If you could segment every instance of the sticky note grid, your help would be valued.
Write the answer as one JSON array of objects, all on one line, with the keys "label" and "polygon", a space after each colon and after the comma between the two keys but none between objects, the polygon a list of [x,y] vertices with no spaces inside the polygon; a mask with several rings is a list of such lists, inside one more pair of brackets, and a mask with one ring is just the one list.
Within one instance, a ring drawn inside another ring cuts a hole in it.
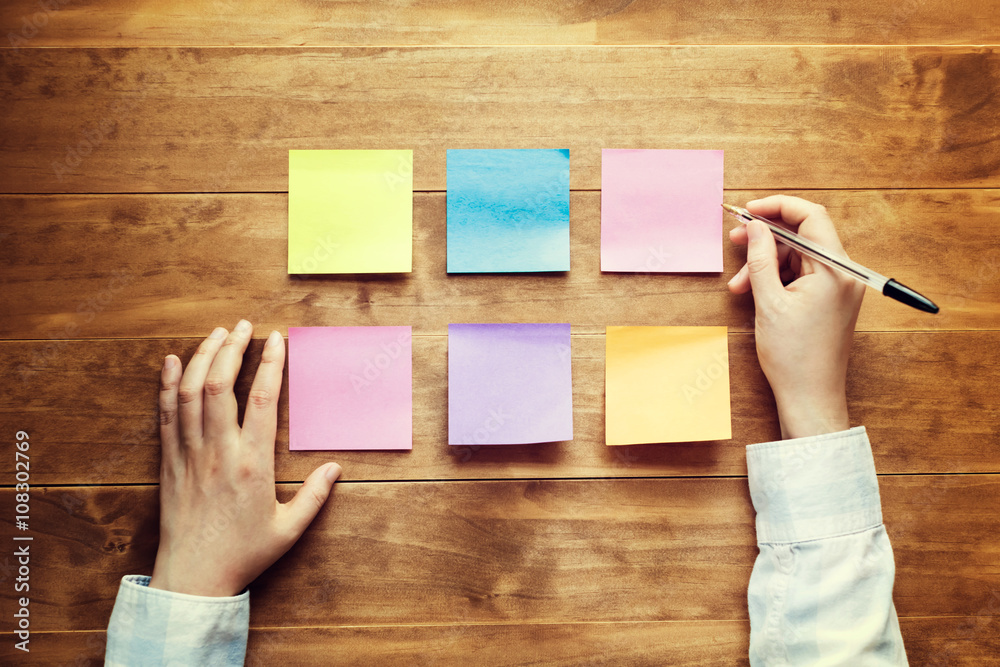
[{"label": "sticky note grid", "polygon": [[[289,152],[288,274],[349,274],[406,273],[412,270],[413,206],[412,150],[294,150]],[[446,236],[448,273],[519,273],[562,272],[570,270],[569,151],[552,149],[457,149],[447,151]],[[413,381],[411,327],[289,327],[289,449],[294,450],[407,450],[412,448]],[[607,273],[709,273],[722,271],[723,151],[690,150],[606,149],[602,151],[600,269]],[[570,324],[450,324],[448,340],[448,444],[453,445],[509,445],[567,441],[573,438],[572,374]],[[607,446],[731,439],[727,331],[725,327],[613,327],[606,329],[605,439]]]}]

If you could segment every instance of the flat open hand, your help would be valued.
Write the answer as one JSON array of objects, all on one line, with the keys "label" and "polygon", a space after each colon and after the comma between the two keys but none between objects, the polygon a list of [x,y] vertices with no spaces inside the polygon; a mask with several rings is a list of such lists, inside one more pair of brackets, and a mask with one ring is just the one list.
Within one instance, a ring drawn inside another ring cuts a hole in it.
[{"label": "flat open hand", "polygon": [[252,333],[252,325],[243,319],[231,333],[219,327],[200,345],[183,374],[178,356],[167,355],[161,372],[160,409],[162,456],[160,479],[160,540],[150,587],[203,596],[231,596],[239,593],[296,542],[324,504],[342,469],[335,463],[327,463],[310,474],[292,500],[283,505],[276,500],[274,460],[278,400],[284,363],[284,340],[277,331],[269,334],[248,398],[243,426],[239,427],[237,403],[233,388]]}]

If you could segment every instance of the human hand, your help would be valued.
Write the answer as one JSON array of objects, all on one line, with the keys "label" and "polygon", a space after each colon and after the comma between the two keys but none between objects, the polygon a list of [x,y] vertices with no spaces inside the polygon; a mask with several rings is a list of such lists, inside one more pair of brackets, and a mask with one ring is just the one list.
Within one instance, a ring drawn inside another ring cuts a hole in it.
[{"label": "human hand", "polygon": [[199,346],[182,377],[181,361],[174,354],[166,357],[161,373],[160,408],[162,455],[160,479],[160,540],[150,587],[203,596],[230,596],[238,594],[296,542],[325,502],[341,470],[336,463],[327,463],[310,474],[292,500],[283,505],[276,500],[274,469],[277,405],[284,363],[284,338],[276,331],[269,334],[249,395],[242,429],[238,423],[238,409],[233,387],[252,333],[252,325],[243,319],[231,333],[219,327]]},{"label": "human hand", "polygon": [[[758,359],[775,395],[783,438],[795,438],[849,429],[846,399],[846,373],[852,337],[866,285],[782,244],[777,244],[768,227],[757,220],[748,224],[731,230],[730,237],[735,244],[748,245],[747,262],[729,282],[729,290],[737,295],[753,290],[755,305],[755,334]],[[833,251],[846,256],[833,224],[823,206],[795,197],[776,195],[748,202],[746,207],[751,213],[783,222],[785,226]]]}]

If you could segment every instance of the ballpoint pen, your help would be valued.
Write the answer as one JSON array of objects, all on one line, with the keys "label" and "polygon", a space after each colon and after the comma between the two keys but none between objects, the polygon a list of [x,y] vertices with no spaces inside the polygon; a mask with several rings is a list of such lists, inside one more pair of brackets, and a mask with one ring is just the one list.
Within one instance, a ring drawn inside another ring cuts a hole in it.
[{"label": "ballpoint pen", "polygon": [[722,203],[724,209],[745,224],[754,219],[765,223],[778,240],[792,248],[822,263],[839,270],[877,290],[887,296],[919,310],[931,313],[939,313],[939,307],[916,291],[890,278],[885,277],[843,256],[836,254],[809,240],[743,208]]}]

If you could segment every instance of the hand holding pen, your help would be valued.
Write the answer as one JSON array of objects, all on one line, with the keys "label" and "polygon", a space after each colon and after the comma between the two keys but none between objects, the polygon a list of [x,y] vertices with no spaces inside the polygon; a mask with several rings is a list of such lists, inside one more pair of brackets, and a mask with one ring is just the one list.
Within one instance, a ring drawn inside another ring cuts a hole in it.
[{"label": "hand holding pen", "polygon": [[769,228],[779,242],[804,255],[840,271],[853,278],[900,302],[922,311],[936,314],[939,310],[935,304],[917,291],[892,279],[888,278],[849,259],[842,251],[834,251],[782,227],[761,216],[744,209],[726,204],[722,204],[724,209],[745,224],[754,219],[761,221]]},{"label": "hand holding pen", "polygon": [[[755,333],[758,358],[775,396],[783,438],[790,438],[834,432],[849,428],[846,398],[846,373],[852,337],[865,289],[863,283],[783,244],[778,244],[766,224],[753,218],[746,225],[731,230],[730,237],[735,244],[748,246],[746,263],[729,282],[729,290],[738,295],[752,290],[755,303]],[[797,229],[800,236],[847,258],[834,226],[823,207],[796,197],[777,195],[747,203],[747,208],[752,214],[782,221],[786,226]]]}]

